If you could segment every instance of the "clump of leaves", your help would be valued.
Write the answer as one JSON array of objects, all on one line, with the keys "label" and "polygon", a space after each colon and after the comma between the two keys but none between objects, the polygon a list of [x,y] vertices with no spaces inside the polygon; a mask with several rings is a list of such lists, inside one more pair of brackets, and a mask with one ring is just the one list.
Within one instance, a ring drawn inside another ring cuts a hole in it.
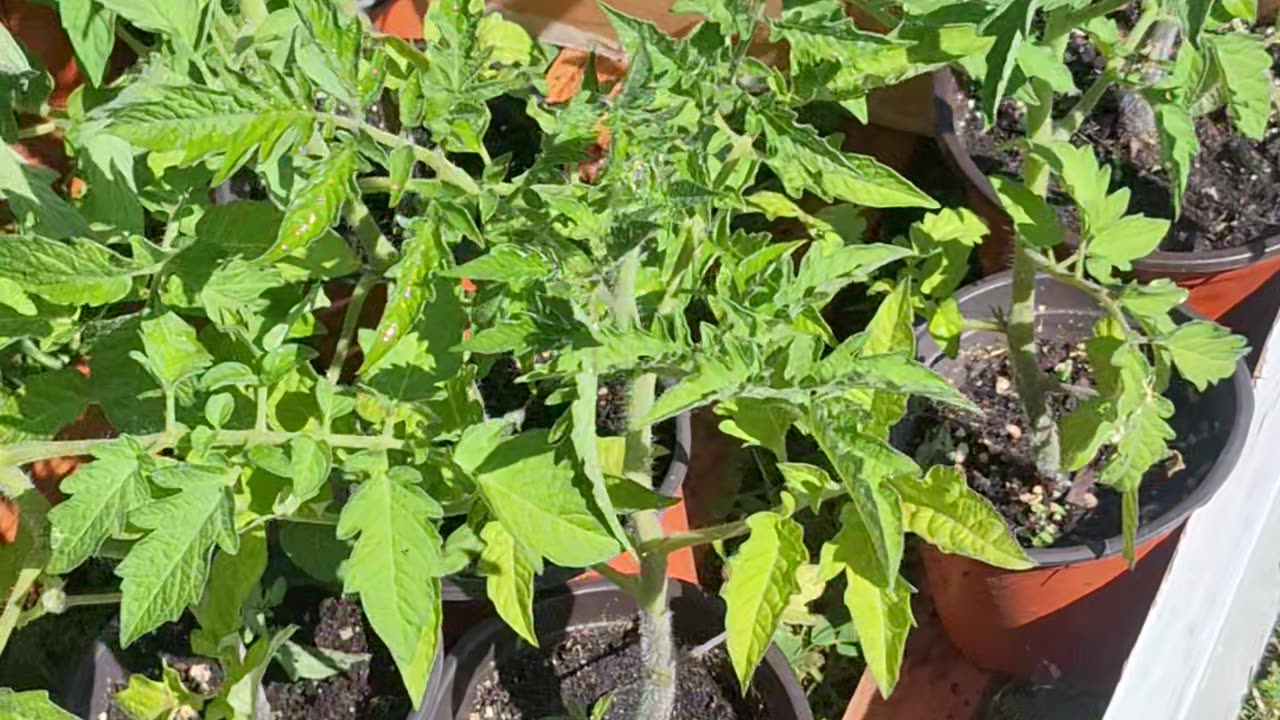
[{"label": "clump of leaves", "polygon": [[[1171,456],[1173,403],[1164,395],[1175,373],[1199,391],[1230,376],[1247,350],[1244,339],[1209,321],[1176,322],[1170,314],[1188,295],[1167,279],[1144,283],[1124,278],[1133,261],[1153,252],[1169,229],[1169,221],[1128,213],[1130,190],[1111,191],[1111,168],[1099,165],[1090,148],[1072,146],[1069,139],[1106,90],[1118,83],[1155,109],[1164,159],[1183,188],[1196,145],[1191,117],[1226,105],[1237,128],[1249,136],[1259,136],[1269,117],[1269,57],[1261,44],[1233,28],[1229,16],[1251,17],[1250,3],[1141,3],[1142,15],[1124,40],[1108,15],[1129,5],[1123,2],[1018,2],[995,5],[980,3],[937,11],[941,17],[987,13],[980,26],[997,40],[982,61],[968,60],[964,66],[983,81],[980,105],[989,118],[1007,93],[1028,104],[1022,180],[990,177],[1016,234],[1009,311],[992,327],[1006,336],[1015,389],[1025,409],[1034,460],[1041,474],[1054,481],[1055,499],[1067,494],[1073,474],[1102,458],[1096,480],[1122,494],[1124,554],[1132,562],[1138,518],[1138,487],[1147,469]],[[1084,291],[1105,312],[1086,344],[1093,391],[1066,417],[1054,417],[1047,395],[1076,391],[1040,369],[1036,285],[1042,275]],[[951,294],[962,276],[970,249],[980,237],[953,222],[945,231],[920,225],[912,229],[912,245],[927,252],[929,260],[914,267],[922,295],[915,303],[929,316],[929,328],[940,345],[953,352],[965,323]],[[1062,59],[1067,40],[1075,28],[1087,32],[1108,59],[1108,66],[1065,117],[1053,119],[1054,96],[1075,91]],[[1067,235],[1047,197],[1051,176],[1072,202],[1080,224],[1077,246],[1058,255]],[[1169,29],[1183,39],[1172,67],[1153,50]],[[919,7],[902,4],[909,13]]]},{"label": "clump of leaves", "polygon": [[[682,1],[674,8],[707,18],[679,41],[636,19],[610,13],[629,55],[630,72],[618,88],[586,87],[563,107],[538,100],[539,51],[519,27],[483,12],[479,0],[431,5],[423,49],[375,34],[327,0],[294,0],[276,5],[199,3],[199,26],[128,16],[157,37],[140,64],[103,92],[85,93],[68,109],[67,138],[88,186],[83,197],[63,199],[15,158],[2,188],[16,214],[12,234],[0,240],[0,270],[14,338],[29,340],[52,359],[86,356],[87,375],[67,366],[27,376],[4,394],[3,489],[23,510],[19,541],[0,560],[7,596],[0,638],[15,626],[30,589],[110,547],[119,554],[122,645],[192,610],[192,649],[220,660],[228,682],[200,703],[207,718],[253,717],[264,667],[289,647],[289,627],[273,634],[244,621],[243,607],[261,592],[268,526],[320,525],[339,552],[317,574],[339,576],[396,662],[411,700],[419,702],[439,643],[441,576],[477,567],[498,612],[522,638],[534,644],[533,579],[548,564],[597,570],[637,599],[646,658],[644,702],[607,711],[653,720],[670,717],[678,662],[667,604],[666,556],[688,546],[745,535],[725,587],[728,655],[745,689],[778,626],[808,557],[795,511],[839,502],[842,529],[820,556],[820,582],[845,575],[846,600],[870,664],[886,693],[893,687],[910,623],[910,586],[899,575],[906,530],[945,548],[1016,568],[1028,562],[993,511],[945,467],[924,471],[886,443],[911,394],[967,406],[948,384],[915,361],[908,285],[896,287],[865,332],[838,343],[819,312],[838,291],[918,252],[864,239],[862,207],[935,207],[937,203],[873,158],[847,153],[801,119],[805,105],[822,100],[863,115],[867,92],[988,49],[975,24],[909,27],[885,36],[858,31],[835,0],[792,2],[772,21],[757,2]],[[659,520],[676,489],[655,478],[654,424],[713,403],[727,431],[775,454],[788,486],[778,506],[721,526],[666,537]],[[520,415],[486,418],[476,378],[508,354],[557,414],[550,427],[524,427]],[[523,97],[544,138],[530,166],[518,175],[484,146],[490,98]],[[333,362],[317,371],[311,344],[328,281],[353,283]],[[62,484],[70,499],[49,511],[20,468],[34,460],[72,455],[93,457]],[[595,430],[602,376],[625,381],[629,426],[624,438],[600,438]],[[98,406],[119,436],[75,441],[50,439],[90,403]],[[752,58],[750,40],[761,27],[790,46],[790,75]],[[740,227],[749,215],[797,220],[807,236],[784,243]],[[824,463],[788,463],[781,439],[793,428],[818,440]],[[262,197],[211,205],[209,189],[249,173]],[[388,299],[375,328],[358,328],[364,300],[383,285]],[[568,169],[591,158],[606,129],[609,151],[593,183]],[[622,575],[604,564],[623,551],[639,560],[639,575]],[[376,222],[366,200],[387,196],[393,224]],[[363,359],[348,383],[343,363],[356,343]]]}]

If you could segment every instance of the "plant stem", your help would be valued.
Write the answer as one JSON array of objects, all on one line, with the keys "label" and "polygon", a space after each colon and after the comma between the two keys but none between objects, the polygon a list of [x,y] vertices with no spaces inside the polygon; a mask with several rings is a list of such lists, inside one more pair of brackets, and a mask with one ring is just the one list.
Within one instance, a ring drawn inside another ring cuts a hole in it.
[{"label": "plant stem", "polygon": [[328,381],[333,384],[338,384],[348,356],[359,319],[370,290],[375,283],[379,276],[372,273],[368,273],[361,276],[350,296],[341,331],[326,376]]},{"label": "plant stem", "polygon": [[116,26],[116,35],[122,41],[140,58],[145,57],[151,52],[152,48],[148,46],[144,43],[126,27],[123,21],[117,21]]},{"label": "plant stem", "polygon": [[[1028,139],[1032,142],[1042,142],[1052,139],[1054,129],[1052,121],[1053,99],[1053,91],[1047,82],[1039,78],[1034,78],[1031,83],[1035,96],[1035,103],[1028,108],[1027,115]],[[1049,166],[1043,159],[1033,154],[1027,154],[1023,161],[1024,181],[1031,190],[1042,197],[1048,193]],[[1045,34],[1046,38],[1052,38],[1051,47],[1054,57],[1062,57],[1068,41],[1070,26],[1066,24],[1066,15],[1064,10],[1058,10],[1049,14]]]},{"label": "plant stem", "polygon": [[[393,437],[338,434],[330,433],[255,430],[220,430],[215,432],[212,445],[220,447],[236,447],[250,445],[285,445],[297,436],[307,436],[326,443],[335,448],[382,450],[401,449],[405,442]],[[99,450],[120,442],[121,438],[56,441],[34,441],[15,444],[0,448],[0,465],[22,465],[44,459],[92,455]],[[184,437],[182,432],[135,436],[131,438],[150,452],[157,452],[174,447]]]},{"label": "plant stem", "polygon": [[[676,654],[667,591],[667,557],[665,551],[640,552],[640,575],[632,590],[640,615],[640,640],[644,672],[642,696],[634,716],[635,720],[669,720],[673,712],[675,697]],[[623,329],[639,326],[640,320],[635,295],[635,286],[641,258],[641,247],[629,251],[623,259],[614,282],[612,310],[616,323]],[[647,425],[637,425],[633,424],[626,436],[623,469],[625,476],[653,487],[652,470],[652,428]],[[634,421],[648,416],[653,408],[657,378],[650,372],[635,379],[630,386],[628,416]],[[650,510],[636,513],[632,516],[632,525],[639,545],[661,542],[664,537],[660,511]]]},{"label": "plant stem", "polygon": [[377,128],[366,123],[362,120],[336,114],[326,116],[337,126],[354,131],[363,131],[377,143],[390,147],[408,147],[413,151],[415,159],[422,162],[432,169],[441,179],[454,184],[471,193],[479,192],[479,187],[467,173],[449,161],[441,149],[423,147],[408,139]]},{"label": "plant stem", "polygon": [[1115,82],[1117,75],[1116,69],[1109,66],[1094,80],[1069,111],[1057,124],[1057,133],[1068,138],[1078,130],[1085,118],[1090,115],[1109,87]]},{"label": "plant stem", "polygon": [[267,428],[268,398],[268,388],[265,386],[260,386],[255,389],[255,432],[266,432]]},{"label": "plant stem", "polygon": [[369,263],[380,272],[390,268],[398,254],[397,250],[381,231],[368,209],[362,200],[357,199],[351,203],[346,213],[347,222],[351,226],[365,251]]},{"label": "plant stem", "polygon": [[75,607],[104,605],[117,604],[121,601],[122,594],[118,592],[71,595],[65,596],[65,607],[68,609]]},{"label": "plant stem", "polygon": [[60,370],[66,365],[56,357],[38,348],[30,338],[25,338],[20,341],[20,346],[24,354],[37,363],[51,370]]},{"label": "plant stem", "polygon": [[58,121],[50,120],[35,125],[24,128],[18,129],[18,139],[30,139],[51,134],[58,131],[60,127]]},{"label": "plant stem", "polygon": [[1015,243],[1011,290],[1011,303],[1007,321],[1007,337],[1012,376],[1028,420],[1033,457],[1039,471],[1049,477],[1058,477],[1060,469],[1060,446],[1056,423],[1045,400],[1045,377],[1040,367],[1035,324],[1036,283],[1037,267],[1034,257],[1036,251],[1021,243]]}]

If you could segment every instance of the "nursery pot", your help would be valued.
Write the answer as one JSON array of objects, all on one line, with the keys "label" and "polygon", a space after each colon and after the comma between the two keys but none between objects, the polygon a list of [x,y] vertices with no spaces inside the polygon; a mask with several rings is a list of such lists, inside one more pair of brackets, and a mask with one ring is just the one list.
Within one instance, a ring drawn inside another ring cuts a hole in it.
[{"label": "nursery pot", "polygon": [[[963,655],[983,669],[1028,678],[1048,664],[1085,682],[1114,683],[1135,640],[1176,545],[1176,533],[1193,511],[1207,502],[1229,477],[1243,450],[1253,409],[1251,378],[1242,361],[1233,376],[1198,394],[1176,382],[1169,395],[1178,410],[1170,422],[1181,439],[1197,428],[1196,441],[1183,450],[1185,468],[1178,477],[1194,489],[1164,513],[1141,524],[1137,532],[1136,567],[1130,571],[1122,555],[1122,539],[1118,534],[1095,544],[1027,550],[1036,567],[1025,571],[1008,571],[925,547],[922,553],[928,586],[947,635]],[[1041,275],[1037,284],[1039,336],[1083,340],[1102,313],[1088,296],[1076,289]],[[989,320],[1009,305],[1011,274],[1001,273],[961,290],[956,297],[964,317]],[[955,384],[964,372],[960,362],[946,357],[922,328],[916,331],[920,360]],[[960,348],[1003,342],[1003,337],[987,331],[970,331],[961,335]],[[1193,318],[1190,311],[1175,310],[1181,321]]]},{"label": "nursery pot", "polygon": [[[438,675],[434,673],[423,705],[409,720],[467,720],[472,717],[478,686],[492,671],[498,658],[513,651],[522,641],[498,619],[490,619],[472,630],[445,658]],[[626,594],[607,582],[595,582],[572,586],[568,593],[545,598],[534,606],[534,623],[543,647],[555,642],[570,630],[597,627],[631,619],[637,611],[635,604]],[[771,646],[754,676],[753,685],[764,699],[770,720],[813,720],[806,698],[785,657],[776,646]],[[672,581],[669,585],[670,605],[678,639],[688,643],[703,643],[714,637],[724,628],[724,605],[718,598],[704,593],[692,584]]]},{"label": "nursery pot", "polygon": [[[1141,279],[1169,278],[1190,291],[1187,307],[1206,317],[1216,319],[1247,298],[1280,269],[1280,235],[1270,234],[1261,236],[1241,247],[1199,252],[1175,252],[1158,250],[1132,263],[1134,276]],[[977,251],[983,273],[989,275],[1005,269],[1012,255],[1013,232],[1011,224],[991,184],[972,159],[956,124],[956,111],[952,101],[959,95],[956,78],[950,70],[941,70],[933,74],[934,111],[937,141],[944,156],[961,181],[968,205],[988,223],[990,234]],[[1075,237],[1068,237],[1067,242],[1074,245]]]},{"label": "nursery pot", "polygon": [[[130,672],[123,667],[111,648],[99,640],[95,640],[85,653],[78,665],[68,678],[63,694],[66,709],[77,717],[86,720],[99,720],[109,717],[110,695],[128,685]],[[440,677],[445,665],[444,646],[438,643],[421,707],[425,706],[435,687],[440,683]],[[253,720],[271,720],[273,714],[265,712],[266,702],[263,684],[258,687],[258,709]],[[419,716],[416,711],[410,713],[409,720]]]},{"label": "nursery pot", "polygon": [[[442,578],[442,600],[444,607],[443,641],[446,647],[452,647],[477,623],[493,617],[495,612],[487,596],[485,578],[465,573]],[[691,415],[687,412],[676,417],[675,445],[671,454],[671,463],[663,479],[663,486],[679,488],[687,474],[691,449]],[[535,591],[540,597],[570,592],[570,585],[589,584],[596,574],[580,569],[570,569],[551,566],[535,578]],[[671,555],[668,560],[668,576],[678,580],[697,581],[691,550],[685,549]],[[686,531],[688,526],[684,501],[662,512],[662,527],[667,534]],[[635,573],[635,565],[625,553],[608,563],[614,569],[628,573]]]}]

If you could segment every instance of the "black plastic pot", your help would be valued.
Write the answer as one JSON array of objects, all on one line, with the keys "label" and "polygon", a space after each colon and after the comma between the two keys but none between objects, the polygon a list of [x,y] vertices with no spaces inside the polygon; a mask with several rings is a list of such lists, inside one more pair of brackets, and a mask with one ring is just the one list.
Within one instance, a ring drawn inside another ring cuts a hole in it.
[{"label": "black plastic pot", "polygon": [[[1178,410],[1170,423],[1182,438],[1196,425],[1204,438],[1184,449],[1184,473],[1197,480],[1193,490],[1170,510],[1137,529],[1137,566],[1131,571],[1121,555],[1122,540],[1119,534],[1093,545],[1028,550],[1037,567],[1021,572],[998,569],[966,558],[945,555],[928,546],[922,552],[930,592],[949,637],[966,657],[985,669],[1027,678],[1046,662],[1081,679],[1105,683],[1116,679],[1137,635],[1175,547],[1176,530],[1228,480],[1244,448],[1254,406],[1250,375],[1242,361],[1232,377],[1200,393],[1176,383],[1169,395]],[[1036,286],[1040,337],[1085,339],[1102,312],[1086,294],[1043,276]],[[1003,272],[962,290],[956,296],[964,318],[989,321],[1008,308],[1011,276]],[[944,355],[922,327],[916,331],[919,359],[953,382],[961,377],[963,364]],[[960,348],[1003,342],[1004,337],[985,330],[963,333]],[[1181,308],[1175,314],[1184,321],[1195,317]],[[1206,420],[1211,431],[1203,436]]]},{"label": "black plastic pot", "polygon": [[[128,681],[130,672],[121,665],[111,648],[99,640],[95,640],[68,679],[63,694],[66,709],[83,720],[101,720],[107,717],[109,693],[116,688],[122,688]],[[430,698],[433,688],[439,685],[442,670],[445,664],[443,643],[439,643],[437,647],[424,698]],[[272,720],[272,715],[266,711],[264,687],[259,686],[258,710],[254,720]],[[416,713],[411,713],[409,719],[417,717]],[[24,720],[19,717],[12,720]]]},{"label": "black plastic pot", "polygon": [[[1175,252],[1159,250],[1133,262],[1133,273],[1141,279],[1168,278],[1193,290],[1190,305],[1215,318],[1245,298],[1280,268],[1280,235],[1264,235],[1241,247],[1199,252]],[[1007,266],[1013,239],[1010,223],[991,184],[970,156],[963,138],[958,132],[954,100],[961,96],[955,76],[950,70],[941,70],[933,75],[935,130],[938,143],[946,159],[961,180],[970,207],[988,222],[992,234],[978,251],[984,273],[994,273]],[[1069,237],[1066,242],[1074,246],[1075,238]]]},{"label": "black plastic pot", "polygon": [[[469,574],[459,574],[441,579],[442,600],[445,608],[444,639],[446,647],[451,647],[464,634],[476,624],[492,616],[494,612],[486,592],[485,578]],[[688,471],[692,441],[691,416],[687,412],[675,417],[675,441],[670,457],[670,464],[663,478],[660,490],[663,494],[674,495],[683,482]],[[584,569],[566,569],[552,566],[535,578],[535,591],[539,596],[567,592],[567,585],[586,574]]]},{"label": "black plastic pot", "polygon": [[[438,667],[423,705],[409,720],[469,720],[477,686],[492,669],[498,657],[513,650],[523,641],[497,618],[486,621],[463,638]],[[572,587],[569,593],[542,599],[534,607],[535,627],[543,644],[553,643],[569,630],[609,624],[633,618],[637,610],[630,598],[610,583],[598,581]],[[763,697],[771,720],[813,720],[805,695],[781,651],[771,645],[752,682]],[[705,643],[723,630],[724,608],[719,598],[704,593],[694,585],[672,581],[670,585],[671,605],[677,634],[688,643]]]}]

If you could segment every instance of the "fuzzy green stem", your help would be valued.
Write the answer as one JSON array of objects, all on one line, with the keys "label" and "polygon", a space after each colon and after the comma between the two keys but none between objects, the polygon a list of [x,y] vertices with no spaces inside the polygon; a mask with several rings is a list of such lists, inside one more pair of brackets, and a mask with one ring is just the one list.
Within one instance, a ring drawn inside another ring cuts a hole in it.
[{"label": "fuzzy green stem", "polygon": [[1070,137],[1078,130],[1083,122],[1092,112],[1107,90],[1115,81],[1117,77],[1116,68],[1109,67],[1094,80],[1064,117],[1057,123],[1057,133],[1064,137]]},{"label": "fuzzy green stem", "polygon": [[169,388],[164,391],[165,416],[164,425],[166,434],[173,435],[177,434],[176,400],[176,395],[173,389]]},{"label": "fuzzy green stem", "polygon": [[29,338],[25,338],[20,341],[20,346],[24,354],[34,361],[42,366],[51,370],[60,370],[66,365],[56,357],[42,350]]},{"label": "fuzzy green stem", "polygon": [[[640,556],[640,574],[635,587],[635,599],[640,612],[640,635],[644,672],[642,696],[634,716],[634,720],[669,720],[674,709],[675,693],[676,653],[667,593],[667,557],[665,552],[642,552]],[[615,321],[621,328],[638,327],[640,320],[635,294],[642,249],[636,246],[623,258],[614,282],[612,310]],[[624,476],[652,486],[652,428],[647,425],[633,425],[625,437]],[[647,417],[653,409],[657,378],[648,372],[635,379],[630,386],[628,416],[634,420]],[[664,537],[660,512],[651,510],[633,514],[632,523],[638,546],[660,542]]]},{"label": "fuzzy green stem", "polygon": [[50,120],[38,124],[23,128],[18,130],[18,140],[31,139],[52,134],[56,132],[60,129],[60,124],[56,121]]},{"label": "fuzzy green stem", "polygon": [[335,125],[353,131],[362,131],[379,144],[392,148],[407,147],[411,149],[416,159],[424,163],[435,172],[437,177],[454,184],[471,193],[477,193],[479,189],[474,180],[461,169],[448,160],[443,151],[437,148],[429,148],[419,145],[408,139],[380,129],[366,123],[362,120],[335,114],[325,116]]},{"label": "fuzzy green stem", "polygon": [[1046,384],[1044,374],[1040,367],[1035,324],[1036,283],[1037,267],[1034,250],[1021,243],[1015,243],[1012,273],[1011,302],[1006,329],[1011,368],[1014,382],[1030,425],[1029,432],[1034,460],[1040,472],[1049,477],[1058,477],[1060,470],[1060,446],[1056,423],[1048,407],[1045,397]]},{"label": "fuzzy green stem", "polygon": [[126,27],[122,20],[117,22],[116,27],[116,36],[122,41],[140,58],[145,57],[151,52],[152,48],[144,43]]},{"label": "fuzzy green stem", "polygon": [[330,362],[326,377],[329,382],[336,385],[339,381],[348,356],[359,319],[370,290],[378,279],[377,275],[369,273],[360,277],[349,299],[340,334],[337,341],[334,354]]},{"label": "fuzzy green stem", "polygon": [[65,597],[65,607],[68,609],[75,607],[106,605],[118,604],[122,598],[122,594],[118,592],[110,592],[106,593],[102,593],[69,595]]},{"label": "fuzzy green stem", "polygon": [[[1027,131],[1029,140],[1033,142],[1044,142],[1052,139],[1054,131],[1052,120],[1053,100],[1053,90],[1044,79],[1036,78],[1031,81],[1036,101],[1027,110]],[[1034,154],[1026,154],[1023,163],[1024,181],[1031,190],[1042,197],[1047,194],[1049,177],[1049,166],[1044,159]],[[1066,13],[1062,10],[1051,13],[1047,21],[1045,36],[1052,39],[1050,44],[1054,57],[1060,57],[1064,54],[1069,35],[1070,26],[1066,24]]]},{"label": "fuzzy green stem", "polygon": [[[251,445],[284,445],[294,438],[304,435],[326,443],[335,448],[382,450],[401,449],[405,442],[393,437],[338,434],[330,433],[255,430],[219,430],[214,433],[212,445],[219,447],[235,447]],[[121,438],[57,441],[32,441],[0,447],[0,465],[23,465],[45,459],[91,455],[113,444],[122,442]],[[165,432],[131,437],[149,452],[154,453],[175,447],[186,434],[179,432],[169,433]]]},{"label": "fuzzy green stem", "polygon": [[269,402],[268,396],[269,392],[267,386],[260,386],[255,388],[255,432],[261,433],[267,431],[267,418]]},{"label": "fuzzy green stem", "polygon": [[346,213],[346,220],[353,229],[365,252],[368,261],[373,268],[380,272],[387,270],[395,262],[398,252],[394,246],[384,235],[362,200],[356,200],[351,203]]}]

